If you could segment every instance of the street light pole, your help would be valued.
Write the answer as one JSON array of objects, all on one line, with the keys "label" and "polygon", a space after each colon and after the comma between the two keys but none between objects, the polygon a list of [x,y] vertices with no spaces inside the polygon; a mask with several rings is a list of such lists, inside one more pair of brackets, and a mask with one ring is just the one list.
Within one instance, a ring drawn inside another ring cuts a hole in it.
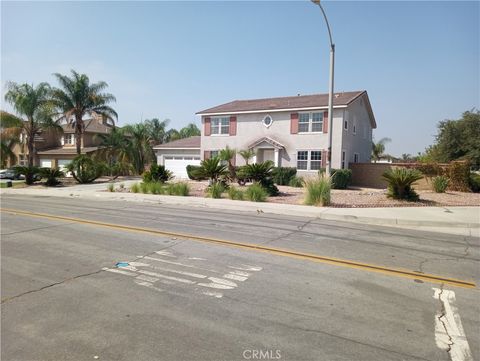
[{"label": "street light pole", "polygon": [[333,119],[333,103],[334,81],[334,71],[335,49],[335,44],[333,43],[331,31],[327,17],[325,12],[319,0],[311,0],[314,4],[318,5],[322,13],[328,30],[330,45],[330,61],[329,84],[329,92],[328,115],[328,160],[326,170],[327,177],[331,175],[332,147]]}]

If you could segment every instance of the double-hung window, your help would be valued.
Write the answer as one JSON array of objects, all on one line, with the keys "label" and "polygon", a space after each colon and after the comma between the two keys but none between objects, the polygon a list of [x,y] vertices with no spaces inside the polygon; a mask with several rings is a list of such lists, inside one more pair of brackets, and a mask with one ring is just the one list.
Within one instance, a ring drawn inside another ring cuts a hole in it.
[{"label": "double-hung window", "polygon": [[322,152],[319,150],[313,150],[309,151],[297,151],[297,170],[317,170],[321,169],[322,163]]},{"label": "double-hung window", "polygon": [[230,122],[229,117],[220,117],[216,118],[212,118],[211,123],[211,134],[214,135],[227,135],[229,134],[230,126]]},{"label": "double-hung window", "polygon": [[75,139],[74,134],[65,134],[64,137],[64,144],[70,145],[74,145],[75,143]]},{"label": "double-hung window", "polygon": [[299,113],[299,125],[298,129],[299,133],[318,132],[323,132],[323,112],[315,112],[311,113]]}]

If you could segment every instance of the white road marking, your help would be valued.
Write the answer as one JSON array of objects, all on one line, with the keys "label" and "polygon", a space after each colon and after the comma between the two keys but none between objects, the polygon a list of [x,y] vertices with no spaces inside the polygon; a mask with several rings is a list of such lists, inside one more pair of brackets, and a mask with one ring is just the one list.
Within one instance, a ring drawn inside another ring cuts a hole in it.
[{"label": "white road marking", "polygon": [[237,275],[247,277],[251,276],[251,274],[249,273],[236,270],[234,271],[232,271],[228,273]]},{"label": "white road marking", "polygon": [[210,296],[217,298],[222,298],[223,296],[223,294],[219,292],[208,291],[204,291],[203,293],[202,291],[202,294]]},{"label": "white road marking", "polygon": [[233,289],[234,287],[229,286],[213,282],[209,283],[198,283],[199,286],[211,288],[218,289]]},{"label": "white road marking", "polygon": [[143,258],[150,260],[152,260],[165,263],[177,265],[185,267],[199,269],[215,273],[221,273],[215,270],[209,269],[208,269],[191,265],[189,265],[177,262],[169,261],[161,259],[154,258],[152,257],[146,256]]},{"label": "white road marking", "polygon": [[167,251],[156,251],[155,253],[159,255],[165,256],[168,257],[176,258],[176,256],[175,256],[171,253]]},{"label": "white road marking", "polygon": [[149,266],[149,264],[138,262],[129,262],[129,265],[135,267],[144,267]]},{"label": "white road marking", "polygon": [[193,273],[175,270],[170,269],[162,267],[155,266],[151,266],[150,264],[150,267],[156,270],[160,270],[175,273],[180,274],[186,276],[203,279],[207,277],[206,275],[199,274],[197,273]]},{"label": "white road marking", "polygon": [[145,281],[153,283],[159,280],[158,278],[146,276],[144,275],[140,275],[135,278],[138,280]]},{"label": "white road marking", "polygon": [[237,284],[234,282],[227,280],[226,280],[222,278],[210,277],[208,279],[213,282],[224,285],[231,287],[237,287]]},{"label": "white road marking", "polygon": [[109,272],[121,274],[129,276],[137,276],[137,274],[132,272],[125,271],[117,269],[105,268],[102,269]]},{"label": "white road marking", "polygon": [[241,276],[233,274],[226,274],[222,277],[225,278],[230,279],[238,281],[242,281],[242,282],[248,279],[248,277]]},{"label": "white road marking", "polygon": [[454,292],[450,290],[442,290],[437,288],[433,288],[434,292],[433,298],[439,300],[442,304],[442,309],[438,311],[435,317],[435,337],[436,343],[439,348],[448,352],[452,361],[473,361],[473,359],[469,346],[461,321],[455,301],[456,301]]},{"label": "white road marking", "polygon": [[164,292],[165,290],[162,289],[155,286],[151,283],[149,282],[139,281],[135,280],[135,283],[139,285],[147,287],[160,292]]},{"label": "white road marking", "polygon": [[260,267],[246,265],[242,265],[242,267],[230,266],[229,267],[229,268],[238,270],[247,271],[260,271],[263,269]]},{"label": "white road marking", "polygon": [[192,260],[207,260],[204,258],[194,257],[190,257],[187,259]]},{"label": "white road marking", "polygon": [[174,281],[187,284],[195,284],[196,282],[186,279],[174,277],[169,276],[161,274],[154,272],[147,271],[143,270],[138,270],[139,273],[145,274],[150,276],[155,277],[166,279],[173,281]]}]

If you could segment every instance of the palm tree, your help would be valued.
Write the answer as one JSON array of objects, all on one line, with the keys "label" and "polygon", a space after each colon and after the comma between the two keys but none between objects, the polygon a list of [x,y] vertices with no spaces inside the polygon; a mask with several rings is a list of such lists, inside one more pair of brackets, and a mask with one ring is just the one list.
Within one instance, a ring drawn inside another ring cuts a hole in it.
[{"label": "palm tree", "polygon": [[104,156],[110,166],[111,166],[116,162],[124,163],[128,161],[130,157],[131,145],[130,139],[126,136],[123,128],[113,127],[110,133],[104,134],[99,133],[94,136],[100,140],[100,144],[99,155]]},{"label": "palm tree", "polygon": [[153,150],[151,146],[151,138],[148,126],[144,123],[136,123],[138,124],[128,125],[124,127],[125,134],[129,137],[129,151],[131,155],[131,160],[137,174],[142,174],[145,169],[145,165],[149,162],[154,160],[154,154]]},{"label": "palm tree", "polygon": [[200,136],[201,134],[201,132],[197,125],[193,123],[189,123],[188,125],[184,127],[179,131],[181,138],[186,138],[194,136]]},{"label": "palm tree", "polygon": [[36,153],[34,137],[39,134],[45,129],[56,129],[61,131],[61,127],[51,118],[52,111],[49,105],[49,101],[51,92],[50,86],[46,83],[40,83],[35,87],[32,85],[11,82],[7,84],[7,91],[5,95],[5,100],[12,105],[18,116],[5,112],[1,112],[1,128],[19,128],[25,134],[28,153],[28,167],[33,167]]},{"label": "palm tree", "polygon": [[60,120],[64,119],[74,127],[75,131],[76,150],[77,154],[81,154],[81,141],[83,132],[85,127],[83,118],[87,114],[95,113],[114,123],[114,118],[118,118],[117,114],[108,104],[115,101],[115,97],[111,94],[102,92],[108,87],[107,83],[102,81],[91,84],[88,76],[84,74],[80,74],[71,69],[71,77],[56,73],[54,75],[60,84],[61,88],[54,88],[52,94],[52,103],[61,116]]},{"label": "palm tree", "polygon": [[247,165],[249,164],[249,160],[253,158],[255,156],[256,152],[252,149],[246,149],[248,150],[243,150],[239,151],[239,153],[242,157]]},{"label": "palm tree", "polygon": [[376,162],[384,157],[385,148],[385,144],[391,141],[391,139],[387,137],[385,137],[376,142],[372,141],[372,159]]},{"label": "palm tree", "polygon": [[172,128],[166,132],[165,141],[165,142],[169,142],[180,139],[182,138],[180,134],[177,130]]},{"label": "palm tree", "polygon": [[233,164],[232,160],[235,158],[236,154],[236,150],[228,147],[227,145],[226,148],[221,150],[220,149],[219,156],[220,160],[228,162],[228,168],[230,175],[231,178],[234,179],[236,178],[235,166]]},{"label": "palm tree", "polygon": [[151,142],[155,145],[165,143],[167,131],[166,128],[170,121],[169,119],[164,119],[166,120],[161,121],[157,118],[154,118],[150,120],[145,120],[145,123],[148,128],[148,130],[150,134]]},{"label": "palm tree", "polygon": [[213,158],[206,159],[201,162],[200,167],[193,171],[194,176],[201,178],[209,178],[210,184],[214,184],[218,182],[218,181],[221,176],[226,174],[226,165],[223,165],[218,156]]}]

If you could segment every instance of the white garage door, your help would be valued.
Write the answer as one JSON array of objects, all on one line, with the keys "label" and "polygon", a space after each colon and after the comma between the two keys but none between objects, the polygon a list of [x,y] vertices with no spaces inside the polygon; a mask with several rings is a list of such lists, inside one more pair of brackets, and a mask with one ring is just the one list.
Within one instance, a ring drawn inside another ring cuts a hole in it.
[{"label": "white garage door", "polygon": [[51,159],[40,159],[40,167],[45,168],[51,168],[52,164],[52,163]]},{"label": "white garage door", "polygon": [[177,179],[184,179],[189,177],[186,170],[186,165],[200,165],[200,157],[196,156],[164,156],[164,164],[166,169],[170,170]]}]

